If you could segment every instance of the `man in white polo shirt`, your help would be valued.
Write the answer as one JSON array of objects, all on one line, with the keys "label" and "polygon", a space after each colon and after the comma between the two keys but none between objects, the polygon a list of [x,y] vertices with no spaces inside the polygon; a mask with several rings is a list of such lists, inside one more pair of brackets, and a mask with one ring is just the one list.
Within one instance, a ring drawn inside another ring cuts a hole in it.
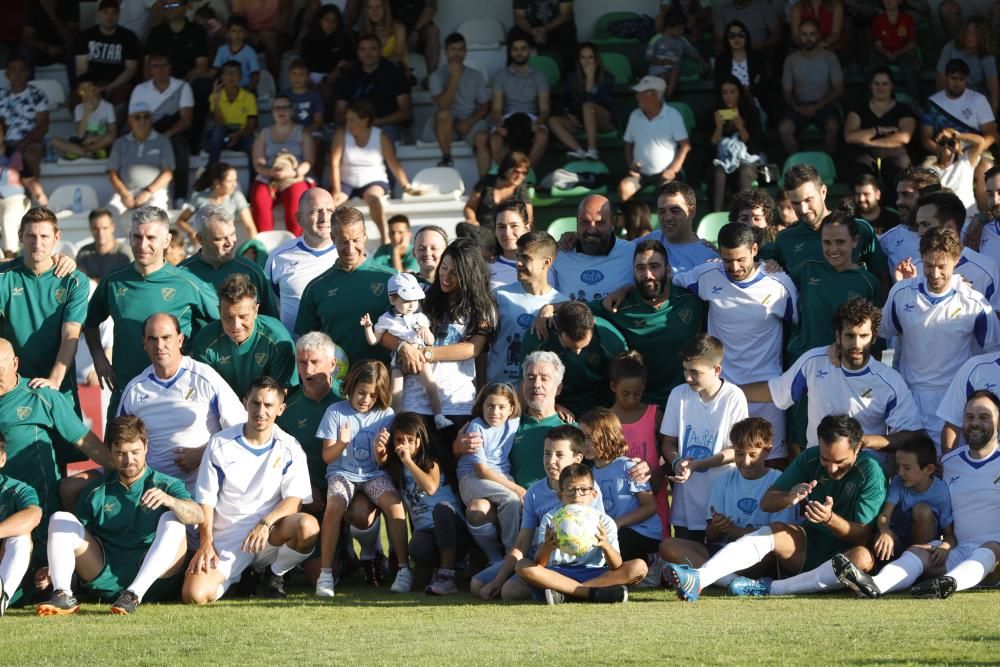
[{"label": "man in white polo shirt", "polygon": [[674,180],[678,177],[691,146],[683,119],[679,112],[666,104],[663,99],[666,83],[662,78],[655,76],[645,76],[632,88],[636,93],[638,108],[631,113],[624,135],[626,163],[630,172],[628,176],[620,182],[618,188],[620,198],[623,202],[648,185],[658,186],[662,183]]},{"label": "man in white polo shirt", "polygon": [[301,237],[291,239],[277,246],[269,255],[265,268],[265,272],[278,303],[280,319],[289,332],[293,333],[301,297],[307,285],[316,277],[333,266],[337,256],[336,248],[331,238],[331,223],[335,208],[333,198],[329,192],[320,188],[312,188],[301,196],[296,218],[303,231]]},{"label": "man in white polo shirt", "polygon": [[152,363],[125,387],[118,410],[118,416],[127,415],[141,417],[148,430],[148,463],[153,469],[182,480],[192,493],[205,446],[212,434],[246,420],[246,411],[236,395],[223,378],[213,368],[181,354],[184,337],[175,316],[159,312],[148,319],[144,325],[143,346]]}]

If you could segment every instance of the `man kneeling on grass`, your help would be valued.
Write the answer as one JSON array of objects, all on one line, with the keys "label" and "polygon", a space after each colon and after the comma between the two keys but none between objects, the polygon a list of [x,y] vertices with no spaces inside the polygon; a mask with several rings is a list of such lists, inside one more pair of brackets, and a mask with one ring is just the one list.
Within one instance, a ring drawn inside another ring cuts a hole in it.
[{"label": "man kneeling on grass", "polygon": [[[558,549],[558,542],[552,524],[557,508],[544,516],[536,537],[536,557],[532,559],[525,558],[518,562],[516,569],[518,576],[532,588],[536,599],[544,598],[549,605],[562,603],[569,596],[595,602],[612,603],[627,601],[627,585],[638,583],[647,574],[647,565],[641,558],[623,562],[619,549],[615,521],[601,510],[596,545],[589,550],[576,556],[564,553]],[[581,463],[574,463],[563,469],[559,477],[560,499],[563,505],[591,505],[598,497],[590,467]]]},{"label": "man kneeling on grass", "polygon": [[132,614],[143,599],[163,600],[177,597],[180,592],[187,550],[186,527],[203,521],[203,511],[192,499],[182,481],[151,469],[146,464],[148,441],[146,427],[138,417],[122,416],[111,420],[107,440],[116,469],[93,481],[80,495],[74,513],[60,511],[51,516],[48,531],[48,571],[41,570],[36,576],[36,583],[42,588],[51,581],[53,592],[49,600],[36,606],[38,616],[68,615],[78,613],[80,607],[71,590],[72,575],[76,572],[83,588],[105,601],[114,600],[110,612],[121,615]]}]

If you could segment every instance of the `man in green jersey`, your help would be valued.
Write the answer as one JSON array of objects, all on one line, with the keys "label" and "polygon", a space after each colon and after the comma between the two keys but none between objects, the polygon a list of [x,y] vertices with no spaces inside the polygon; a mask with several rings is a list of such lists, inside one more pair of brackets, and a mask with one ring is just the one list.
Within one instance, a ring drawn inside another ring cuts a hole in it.
[{"label": "man in green jersey", "polygon": [[40,523],[44,516],[36,492],[29,486],[2,473],[6,460],[6,441],[0,433],[0,618],[4,615],[6,609],[17,593],[21,582],[30,564],[32,549],[31,533]]},{"label": "man in green jersey", "polygon": [[192,345],[192,357],[213,367],[225,380],[238,396],[244,397],[252,381],[263,374],[273,377],[286,387],[297,383],[294,344],[290,335],[279,320],[269,316],[258,314],[258,290],[245,273],[233,273],[226,278],[218,288],[221,320],[207,326],[199,332]]},{"label": "man in green jersey", "polygon": [[264,315],[277,316],[277,311],[274,296],[262,269],[256,263],[242,256],[237,256],[236,231],[234,218],[231,212],[223,206],[210,204],[202,207],[195,213],[193,221],[197,239],[201,249],[181,262],[178,266],[186,269],[202,280],[218,289],[227,277],[237,273],[246,275],[257,290],[259,306]]},{"label": "man in green jersey", "polygon": [[687,565],[668,564],[664,576],[672,580],[681,599],[694,602],[704,588],[734,573],[752,566],[773,552],[783,571],[794,575],[781,580],[736,578],[729,582],[730,593],[737,595],[790,595],[842,588],[830,559],[841,552],[858,567],[866,571],[874,565],[870,552],[865,548],[886,495],[886,481],[879,462],[861,449],[863,432],[860,422],[846,415],[827,415],[816,428],[820,446],[807,449],[794,460],[760,500],[760,511],[777,512],[799,504],[803,518],[800,524],[772,523],[731,542],[697,570]]},{"label": "man in green jersey", "polygon": [[[137,351],[144,337],[143,328],[146,319],[157,313],[173,314],[178,320],[185,339],[189,339],[203,326],[219,319],[218,300],[212,287],[188,271],[172,266],[165,261],[164,254],[169,244],[169,218],[164,210],[152,206],[143,206],[132,214],[130,242],[135,259],[132,263],[110,272],[100,281],[90,301],[84,332],[102,387],[113,389],[108,415],[114,415],[123,387],[148,365],[148,358]],[[101,344],[99,325],[109,317],[114,321],[116,342],[110,362]]]},{"label": "man in green jersey", "polygon": [[51,581],[53,592],[50,599],[36,606],[38,616],[77,614],[80,608],[71,588],[72,576],[76,572],[83,587],[103,601],[114,600],[111,609],[112,614],[127,615],[133,613],[143,599],[163,599],[178,596],[182,582],[187,549],[186,526],[195,526],[205,519],[201,507],[193,501],[183,482],[146,466],[147,434],[144,423],[138,417],[124,416],[111,420],[107,437],[114,466],[88,486],[78,499],[73,513],[62,511],[55,513],[49,521],[48,538],[48,569],[35,577],[43,585]]},{"label": "man in green jersey", "polygon": [[318,276],[306,287],[300,302],[294,333],[298,336],[317,330],[327,333],[333,341],[344,349],[351,365],[365,359],[372,359],[388,363],[389,351],[379,345],[369,346],[359,321],[366,314],[374,321],[389,308],[387,281],[393,270],[375,264],[367,255],[365,249],[367,238],[363,214],[358,209],[345,207],[337,210],[332,221],[331,234],[339,255],[333,267]]}]

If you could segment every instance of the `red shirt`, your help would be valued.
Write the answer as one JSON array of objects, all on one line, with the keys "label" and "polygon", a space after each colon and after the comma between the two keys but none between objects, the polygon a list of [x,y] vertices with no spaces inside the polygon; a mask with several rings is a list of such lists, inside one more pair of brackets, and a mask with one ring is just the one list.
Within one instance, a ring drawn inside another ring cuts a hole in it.
[{"label": "red shirt", "polygon": [[884,13],[878,15],[873,19],[872,26],[873,40],[881,42],[884,48],[891,53],[895,53],[911,42],[915,41],[916,37],[915,21],[912,16],[905,12],[899,11],[897,19],[897,23],[893,25]]}]

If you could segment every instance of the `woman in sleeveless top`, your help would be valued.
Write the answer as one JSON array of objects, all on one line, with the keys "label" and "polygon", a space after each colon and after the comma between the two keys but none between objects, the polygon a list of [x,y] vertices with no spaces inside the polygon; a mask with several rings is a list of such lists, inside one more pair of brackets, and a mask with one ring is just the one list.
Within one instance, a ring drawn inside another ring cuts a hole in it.
[{"label": "woman in sleeveless top", "polygon": [[408,68],[408,57],[406,27],[400,22],[393,19],[387,0],[366,0],[363,16],[364,32],[377,35],[382,43],[382,57],[404,68],[404,73]]},{"label": "woman in sleeveless top", "polygon": [[[273,125],[261,131],[255,139],[252,154],[256,177],[250,188],[250,203],[253,216],[258,231],[274,230],[273,207],[279,200],[283,208],[286,229],[297,236],[301,234],[301,229],[296,220],[299,199],[303,193],[313,185],[306,180],[314,157],[314,144],[310,135],[302,131],[302,126],[292,122],[292,105],[289,97],[279,96],[274,99],[272,107]],[[281,154],[289,154],[298,162],[294,167],[289,165],[287,160],[282,160],[276,165],[275,160]]]},{"label": "woman in sleeveless top", "polygon": [[408,194],[421,194],[411,188],[407,175],[396,157],[392,141],[389,136],[373,125],[375,115],[372,103],[367,99],[362,98],[351,103],[347,109],[345,127],[337,130],[332,141],[330,160],[331,188],[335,205],[340,206],[350,198],[362,198],[368,207],[371,219],[379,229],[383,244],[388,242],[388,232],[381,198],[391,192],[386,166]]}]

